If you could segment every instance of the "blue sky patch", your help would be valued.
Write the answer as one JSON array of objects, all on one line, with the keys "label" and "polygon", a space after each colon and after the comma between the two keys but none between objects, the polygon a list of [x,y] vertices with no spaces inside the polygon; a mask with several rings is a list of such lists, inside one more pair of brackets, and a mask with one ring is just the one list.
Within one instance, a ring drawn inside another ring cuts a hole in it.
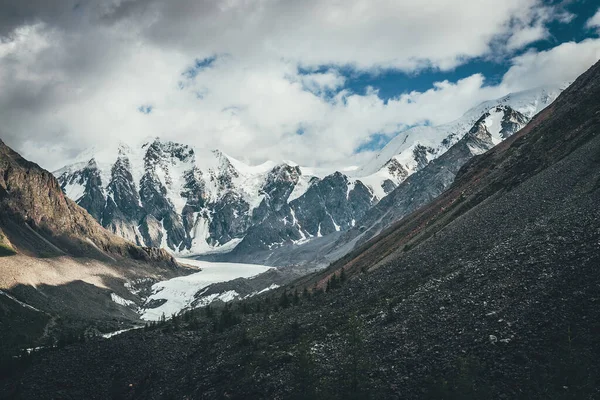
[{"label": "blue sky patch", "polygon": [[216,55],[202,59],[196,59],[193,65],[181,74],[186,78],[189,79],[194,79],[201,71],[211,67],[217,59]]},{"label": "blue sky patch", "polygon": [[[433,87],[433,83],[446,80],[454,82],[480,72],[485,78],[484,86],[497,85],[511,66],[510,59],[531,50],[542,51],[548,50],[562,43],[573,41],[578,42],[590,37],[598,37],[597,31],[588,28],[584,25],[600,8],[596,1],[584,0],[569,3],[564,6],[564,10],[575,15],[569,23],[554,21],[546,25],[550,33],[550,38],[531,43],[516,53],[506,54],[504,58],[497,59],[485,58],[474,58],[452,70],[446,71],[431,68],[422,70],[416,73],[409,73],[392,69],[388,69],[373,71],[359,71],[351,66],[340,67],[333,65],[325,65],[314,68],[299,68],[298,73],[302,75],[317,73],[324,73],[330,70],[336,70],[347,79],[344,88],[360,95],[366,94],[370,87],[378,91],[378,95],[386,102],[390,99],[412,91],[423,92]],[[556,3],[556,1],[546,1],[546,3]]]},{"label": "blue sky patch", "polygon": [[147,115],[151,113],[153,111],[154,107],[151,105],[142,105],[138,107],[138,111],[142,113]]},{"label": "blue sky patch", "polygon": [[355,153],[358,153],[366,151],[376,151],[382,149],[391,139],[395,135],[388,135],[380,133],[376,133],[370,136],[370,140],[364,143],[358,147],[355,151]]}]

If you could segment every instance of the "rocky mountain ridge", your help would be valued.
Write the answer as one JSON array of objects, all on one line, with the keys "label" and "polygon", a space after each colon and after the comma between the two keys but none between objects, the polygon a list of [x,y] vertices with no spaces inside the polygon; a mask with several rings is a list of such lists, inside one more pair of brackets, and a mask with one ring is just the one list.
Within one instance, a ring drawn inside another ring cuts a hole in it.
[{"label": "rocky mountain ridge", "polygon": [[55,172],[66,194],[74,199],[108,229],[139,244],[166,248],[181,254],[198,254],[231,249],[246,237],[250,229],[277,217],[287,228],[284,233],[261,237],[260,242],[264,248],[273,247],[284,241],[298,241],[349,228],[377,199],[368,187],[340,173],[325,176],[303,175],[302,168],[296,165],[267,163],[252,168],[218,151],[206,152],[183,145],[156,139],[142,146],[141,153],[126,146],[121,146],[115,164],[102,164],[94,158],[84,164],[76,164]]},{"label": "rocky mountain ridge", "polygon": [[[486,152],[470,159],[456,174],[453,184],[434,200],[405,217],[328,268],[303,277],[288,285],[225,307],[191,311],[180,318],[143,331],[131,332],[107,341],[94,340],[38,355],[27,368],[0,382],[0,393],[22,398],[93,398],[120,397],[138,399],[173,397],[215,399],[311,398],[318,399],[378,398],[393,399],[596,399],[600,394],[598,288],[600,284],[600,208],[600,67],[597,63],[523,129]],[[470,132],[470,146],[490,139],[490,129],[483,123]]]},{"label": "rocky mountain ridge", "polygon": [[409,177],[403,182],[388,196],[368,211],[360,222],[360,226],[348,231],[336,242],[333,253],[342,249],[348,251],[374,237],[385,229],[420,207],[426,205],[440,195],[453,183],[461,167],[474,157],[481,155],[517,132],[526,125],[529,120],[526,116],[506,105],[499,105],[485,112],[467,133],[443,154]]},{"label": "rocky mountain ridge", "polygon": [[[511,95],[479,105],[454,122],[436,127],[416,127],[399,134],[369,163],[356,171],[325,174],[290,163],[277,164],[270,162],[257,166],[249,166],[218,151],[212,152],[154,138],[138,148],[120,145],[116,155],[110,152],[100,160],[95,156],[84,162],[72,165],[55,172],[65,193],[86,209],[107,229],[140,245],[160,247],[181,255],[229,254],[238,261],[244,261],[247,255],[259,252],[267,254],[280,248],[303,245],[313,239],[341,232],[372,229],[373,208],[379,209],[392,202],[387,198],[414,174],[424,169],[458,143],[478,121],[484,119],[490,138],[480,143],[473,139],[468,153],[472,156],[492,147],[524,125],[529,119],[557,96],[561,89],[547,87]],[[420,198],[432,199],[451,182],[453,175],[448,174],[441,185],[421,185]],[[464,163],[464,157],[455,160],[447,156],[445,168],[455,171]]]}]

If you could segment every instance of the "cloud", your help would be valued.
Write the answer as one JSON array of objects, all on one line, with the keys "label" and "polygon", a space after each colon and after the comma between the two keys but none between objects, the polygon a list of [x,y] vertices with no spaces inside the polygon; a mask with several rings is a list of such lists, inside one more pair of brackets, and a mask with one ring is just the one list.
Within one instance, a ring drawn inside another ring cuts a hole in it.
[{"label": "cloud", "polygon": [[553,6],[545,6],[532,7],[523,10],[524,12],[514,17],[509,23],[511,28],[506,36],[500,41],[500,45],[497,51],[501,53],[504,51],[513,52],[523,48],[532,43],[548,39],[551,35],[548,27],[548,23],[556,21],[562,24],[567,24],[572,21],[575,15],[564,10],[561,5]]},{"label": "cloud", "polygon": [[[316,94],[317,95],[323,95],[336,90],[344,86],[346,79],[339,71],[332,69],[326,72],[302,74],[300,76],[300,81],[302,84],[304,89]],[[291,77],[292,81],[297,78]]]},{"label": "cloud", "polygon": [[43,0],[24,0],[20,1],[0,0],[0,37],[5,37],[10,36],[18,29],[24,25],[34,24],[43,21],[52,21],[57,24],[66,25],[70,24],[70,14],[75,11],[76,2],[69,0],[57,0],[53,1]]},{"label": "cloud", "polygon": [[233,0],[218,2],[206,0],[182,0],[175,2],[162,0],[58,1],[49,3],[41,0],[20,0],[17,6],[0,3],[0,15],[5,15],[5,31],[19,23],[35,21],[63,29],[78,30],[87,25],[103,24],[141,37],[156,44],[195,53],[202,57],[222,53],[233,54],[241,58],[279,57],[306,65],[347,64],[363,69],[369,69],[376,65],[411,70],[424,67],[450,69],[470,58],[482,56],[490,51],[494,37],[509,37],[516,29],[528,29],[528,25],[553,18],[556,7],[545,6],[541,0],[465,0],[459,5],[443,0],[430,0],[425,8],[421,1],[363,0],[308,0],[301,2],[290,0]]},{"label": "cloud", "polygon": [[600,7],[593,17],[590,18],[586,23],[586,27],[591,28],[600,28]]},{"label": "cloud", "polygon": [[[548,51],[517,56],[500,85],[488,86],[480,73],[453,82],[445,81],[433,84],[429,90],[409,92],[389,100],[382,99],[375,89],[355,94],[344,87],[348,79],[342,67],[372,72],[392,68],[417,73],[423,68],[450,69],[475,57],[488,57],[493,51],[507,54],[546,35],[543,24],[560,18],[559,13],[535,0],[470,0],[459,4],[436,0],[424,8],[421,1],[361,0],[335,1],[247,0],[166,2],[157,0],[57,1],[54,8],[45,6],[48,2],[23,0],[16,5],[0,1],[0,72],[0,135],[25,155],[51,169],[60,167],[83,149],[124,141],[135,142],[154,135],[202,147],[218,148],[249,163],[289,159],[305,165],[343,166],[350,162],[361,163],[371,155],[369,143],[378,143],[410,125],[427,123],[440,124],[456,118],[475,104],[507,93],[574,77],[595,62],[598,40],[562,45]],[[361,145],[365,152],[354,154]]]},{"label": "cloud", "polygon": [[543,24],[539,23],[538,24],[531,26],[526,27],[516,32],[515,34],[511,35],[507,43],[507,49],[514,50],[522,48],[528,44],[547,38],[549,35],[549,31]]},{"label": "cloud", "polygon": [[575,79],[588,68],[600,59],[600,39],[588,39],[578,43],[568,42],[559,45],[549,50],[540,52],[530,51],[513,59],[511,67],[504,76],[502,83],[508,90],[515,91],[544,85],[555,82],[569,82]]},{"label": "cloud", "polygon": [[[195,1],[181,1],[174,4],[153,0],[153,12],[149,14],[147,1],[124,2],[125,14],[115,7],[113,22],[117,23],[125,18],[143,21],[142,35],[160,44],[190,49],[215,47],[214,51],[225,51],[245,58],[254,55],[280,57],[298,62],[303,65],[326,65],[330,64],[349,65],[359,69],[370,69],[376,66],[410,71],[422,68],[451,69],[467,60],[490,52],[494,37],[511,37],[512,33],[529,29],[530,24],[542,24],[555,17],[554,8],[545,6],[538,0],[508,0],[501,2],[490,0],[466,0],[459,5],[443,0],[432,0],[424,7],[421,1],[351,0],[343,2],[332,0],[309,0],[301,2],[286,0],[265,2],[257,1],[231,1],[218,6]],[[204,34],[198,35],[198,26],[203,26]]]}]

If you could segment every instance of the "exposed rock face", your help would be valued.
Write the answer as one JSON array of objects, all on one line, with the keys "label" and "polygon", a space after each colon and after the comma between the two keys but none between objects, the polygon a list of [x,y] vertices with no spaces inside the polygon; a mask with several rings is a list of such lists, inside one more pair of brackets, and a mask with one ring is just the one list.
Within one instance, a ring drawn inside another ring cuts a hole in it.
[{"label": "exposed rock face", "polygon": [[[135,224],[139,221],[143,214],[143,210],[140,204],[140,198],[138,193],[135,189],[129,158],[121,152],[116,162],[111,169],[111,180],[108,185],[107,190],[107,196],[102,219],[100,220],[105,227],[115,233],[139,245],[143,243],[140,237],[140,231],[135,228]],[[102,186],[99,180],[97,183],[98,192]]]},{"label": "exposed rock face", "polygon": [[299,181],[301,174],[300,167],[283,164],[275,167],[268,175],[261,191],[264,197],[259,206],[253,213],[253,223],[256,224],[263,222],[270,214],[279,212],[286,204],[292,192]]},{"label": "exposed rock face", "polygon": [[413,157],[416,163],[416,171],[420,170],[426,166],[429,162],[430,158],[429,156],[435,153],[435,149],[431,147],[427,147],[419,144],[414,147],[413,152]]},{"label": "exposed rock face", "polygon": [[[347,237],[352,241],[367,229],[366,239],[397,219],[435,197],[451,183],[457,171],[468,158],[486,151],[511,135],[557,95],[561,90],[542,88],[483,103],[469,111],[457,121],[437,127],[423,126],[410,129],[398,135],[368,164],[351,173],[312,175],[304,172],[310,170],[295,165],[267,163],[259,166],[249,166],[218,151],[208,152],[181,144],[156,139],[138,148],[121,146],[116,156],[99,162],[97,158],[55,172],[64,191],[92,214],[106,228],[141,245],[162,247],[184,254],[222,253],[237,248],[231,255],[236,261],[245,261],[245,255],[272,250],[288,245],[300,245],[314,238],[351,230]],[[373,212],[367,210],[381,202]],[[381,211],[388,207],[393,212]],[[346,247],[342,239],[339,246]]]},{"label": "exposed rock face", "polygon": [[[212,250],[231,243],[244,242],[241,248],[247,251],[260,250],[347,229],[379,200],[369,187],[338,172],[322,178],[303,175],[301,167],[285,164],[248,167],[218,151],[198,155],[190,146],[157,140],[143,145],[141,152],[121,145],[116,161],[107,167],[94,161],[86,164],[84,168],[68,167],[56,173],[65,193],[81,193],[77,200],[92,211],[96,217],[106,228],[141,245],[169,248],[173,251],[199,253]],[[392,174],[401,178],[405,172],[392,162],[389,167]],[[102,176],[111,176],[108,183],[102,181]],[[137,160],[137,166],[132,165],[132,158]],[[390,189],[397,184],[389,181]],[[260,244],[255,250],[251,247]]]},{"label": "exposed rock face", "polygon": [[202,210],[206,207],[208,200],[208,193],[202,178],[202,172],[196,167],[193,168],[184,172],[184,184],[181,196],[187,200],[182,212],[183,225],[186,232],[191,232],[194,226],[195,220],[194,215]]},{"label": "exposed rock face", "polygon": [[[100,226],[96,220],[82,208],[64,195],[58,182],[54,176],[37,165],[26,160],[0,141],[0,230],[13,249],[20,253],[37,257],[62,256],[66,255],[96,258],[103,260],[110,259],[115,256],[138,259],[149,261],[153,260],[175,265],[174,259],[162,250],[151,250],[139,248],[117,236],[111,234]],[[83,170],[83,174],[87,174],[86,193],[81,199],[94,210],[96,202],[96,187],[92,184],[100,180],[93,163],[89,163]]]},{"label": "exposed rock face", "polygon": [[410,174],[408,170],[399,162],[394,157],[384,165],[384,168],[392,178],[388,178],[383,180],[381,187],[386,195],[393,191],[397,186],[397,182],[403,182]]},{"label": "exposed rock face", "polygon": [[[175,210],[174,205],[167,199],[167,186],[171,186],[175,167],[188,164],[193,160],[194,155],[193,151],[187,147],[170,142],[164,143],[156,141],[148,145],[144,158],[144,174],[140,182],[140,199],[142,207],[152,218],[145,218],[147,224],[149,220],[156,227],[154,220],[162,225],[158,236],[149,235],[150,227],[144,227],[144,243],[150,244],[154,247],[160,247],[163,242],[170,248],[178,248],[188,241],[181,217]],[[162,174],[162,180],[158,175]],[[165,234],[164,231],[171,233]]]},{"label": "exposed rock face", "polygon": [[348,229],[374,204],[373,196],[369,189],[359,181],[351,183],[346,176],[340,173],[335,173],[318,182],[310,187],[305,196],[294,201],[290,204],[295,210],[296,217],[302,226],[304,231],[312,236],[323,236],[330,233]]},{"label": "exposed rock face", "polygon": [[[359,181],[353,183],[344,175],[338,172],[328,176],[321,180],[314,180],[304,195],[288,203],[284,201],[271,208],[265,215],[259,223],[252,226],[245,237],[233,252],[232,256],[251,253],[267,249],[272,249],[295,242],[302,242],[314,237],[321,237],[336,232],[348,229],[354,225],[376,201],[370,189]],[[278,184],[283,187],[280,191],[289,192],[289,180],[280,180]],[[259,210],[268,206],[261,204]]]},{"label": "exposed rock face", "polygon": [[[336,244],[336,248],[346,247],[346,251],[365,242],[381,232],[386,228],[410,213],[433,200],[451,185],[461,167],[473,157],[484,153],[525,126],[528,120],[524,115],[508,106],[504,105],[495,107],[481,116],[467,134],[442,155],[425,166],[417,172],[410,176],[391,193],[366,213],[363,219],[359,221],[359,225],[342,236]],[[492,119],[500,124],[491,123]]]},{"label": "exposed rock face", "polygon": [[222,245],[230,241],[235,238],[240,238],[245,232],[249,225],[251,220],[250,207],[248,203],[240,194],[229,191],[222,198],[215,202],[212,208],[213,217],[210,222],[209,229],[211,233],[211,239],[213,243]]},{"label": "exposed rock face", "polygon": [[95,218],[99,220],[103,217],[104,203],[104,197],[102,192],[99,188],[101,187],[101,178],[99,174],[95,160],[93,158],[81,172],[81,175],[76,178],[85,185],[85,189],[84,196],[79,199],[78,200],[79,205],[87,210]]}]

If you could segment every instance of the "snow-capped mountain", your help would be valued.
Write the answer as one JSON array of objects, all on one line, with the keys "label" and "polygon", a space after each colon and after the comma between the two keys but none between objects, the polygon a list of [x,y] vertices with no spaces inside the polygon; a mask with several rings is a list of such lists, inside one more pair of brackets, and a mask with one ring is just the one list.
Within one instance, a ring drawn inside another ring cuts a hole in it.
[{"label": "snow-capped mountain", "polygon": [[440,156],[410,176],[391,193],[367,212],[356,228],[350,230],[338,240],[334,247],[336,249],[346,248],[343,252],[347,252],[357,245],[365,242],[380,233],[386,228],[421,207],[435,199],[451,185],[459,171],[470,159],[486,152],[524,127],[530,118],[507,105],[503,104],[495,106],[483,114],[465,135]]},{"label": "snow-capped mountain", "polygon": [[140,245],[166,248],[182,254],[201,254],[230,250],[246,237],[250,229],[274,218],[280,218],[285,230],[275,235],[271,233],[266,237],[253,237],[251,242],[265,248],[293,240],[297,241],[349,228],[378,200],[371,189],[338,173],[323,177],[303,173],[303,168],[291,163],[276,164],[270,161],[258,166],[249,166],[219,151],[208,151],[156,138],[136,148],[120,144],[112,159],[110,152],[104,151],[85,162],[79,162],[55,172],[65,193],[88,211],[108,229]]},{"label": "snow-capped mountain", "polygon": [[[415,173],[422,170],[459,143],[467,136],[469,148],[467,156],[445,161],[447,171],[457,171],[468,158],[486,151],[525,125],[530,118],[553,101],[562,89],[558,87],[545,87],[509,95],[499,99],[485,102],[467,112],[460,119],[437,127],[425,126],[412,128],[397,135],[367,164],[357,169],[329,173],[299,166],[292,162],[279,163],[269,162],[256,166],[250,166],[217,150],[209,151],[159,139],[150,140],[139,146],[119,145],[116,150],[105,149],[89,152],[80,157],[81,161],[55,172],[65,193],[88,211],[106,228],[140,245],[166,248],[180,254],[202,254],[232,252],[239,260],[241,255],[257,251],[267,251],[290,244],[300,245],[314,238],[355,228],[368,211]],[[451,183],[455,172],[434,188],[425,186],[418,189],[429,197]],[[476,126],[485,127],[485,137],[468,135]]]},{"label": "snow-capped mountain", "polygon": [[[394,138],[370,161],[362,167],[358,169],[354,175],[365,182],[370,182],[387,178],[393,179],[400,176],[404,178],[421,169],[431,161],[447,151],[453,145],[458,142],[485,113],[497,106],[501,105],[508,106],[522,114],[528,120],[552,102],[568,84],[553,86],[547,86],[516,93],[509,94],[499,99],[484,102],[469,110],[460,118],[449,123],[437,126],[417,126],[402,132]],[[491,119],[487,123],[496,124],[491,130],[502,129],[501,121],[495,121]]]}]

